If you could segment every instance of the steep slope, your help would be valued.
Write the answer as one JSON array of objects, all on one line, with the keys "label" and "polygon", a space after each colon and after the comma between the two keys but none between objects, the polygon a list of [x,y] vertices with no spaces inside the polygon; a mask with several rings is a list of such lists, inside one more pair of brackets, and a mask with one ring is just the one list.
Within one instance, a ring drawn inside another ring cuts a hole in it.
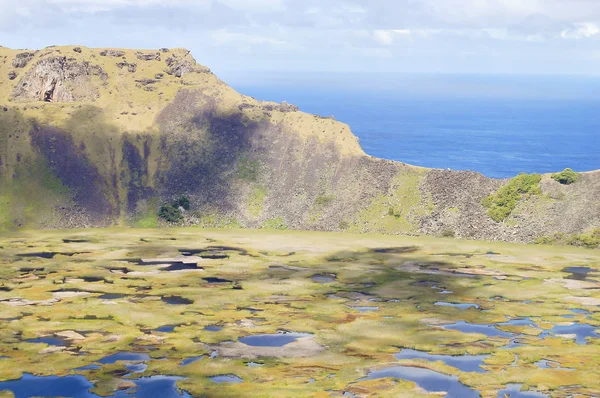
[{"label": "steep slope", "polygon": [[517,207],[503,223],[492,220],[480,201],[508,182],[489,179],[477,173],[425,169],[367,156],[347,126],[329,118],[301,113],[294,105],[262,102],[235,92],[182,49],[141,50],[93,49],[82,47],[52,47],[37,51],[17,51],[0,47],[0,228],[30,227],[55,228],[121,224],[147,226],[158,225],[157,213],[159,206],[185,194],[192,202],[183,223],[210,226],[236,226],[438,235],[523,241],[560,232],[574,235],[600,226],[600,204],[595,200],[600,190],[600,172],[585,173],[577,184],[563,186],[544,175],[540,185],[542,194],[521,199]]}]

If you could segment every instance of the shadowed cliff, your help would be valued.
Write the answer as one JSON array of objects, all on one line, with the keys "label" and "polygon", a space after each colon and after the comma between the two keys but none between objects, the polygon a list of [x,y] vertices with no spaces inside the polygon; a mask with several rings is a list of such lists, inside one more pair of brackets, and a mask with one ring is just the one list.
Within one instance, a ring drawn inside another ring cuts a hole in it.
[{"label": "shadowed cliff", "polygon": [[557,233],[578,234],[600,227],[600,205],[595,199],[600,191],[600,172],[584,173],[576,184],[562,185],[545,175],[539,183],[539,195],[521,195],[509,216],[500,221],[492,219],[481,202],[510,181],[489,179],[477,173],[426,169],[366,156],[348,126],[331,119],[303,113],[292,105],[258,101],[235,92],[183,50],[142,51],[75,47],[53,47],[38,51],[18,51],[0,48],[0,229],[84,227],[116,224],[154,226],[165,224],[157,218],[158,207],[184,194],[191,200],[190,210],[184,213],[183,225],[341,230],[395,234],[425,234],[513,241],[530,241]]}]

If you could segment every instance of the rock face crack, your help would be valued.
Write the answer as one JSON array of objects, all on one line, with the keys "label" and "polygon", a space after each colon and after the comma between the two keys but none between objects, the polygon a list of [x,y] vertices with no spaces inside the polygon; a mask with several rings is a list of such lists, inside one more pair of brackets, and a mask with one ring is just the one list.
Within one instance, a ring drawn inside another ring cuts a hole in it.
[{"label": "rock face crack", "polygon": [[[91,65],[87,62],[79,62],[70,61],[65,57],[53,57],[40,60],[21,80],[13,92],[13,99],[22,102],[36,101],[53,102],[71,102],[83,100],[94,100],[99,97],[98,86],[107,79],[107,75],[99,66]],[[94,83],[94,78],[101,81]]]}]

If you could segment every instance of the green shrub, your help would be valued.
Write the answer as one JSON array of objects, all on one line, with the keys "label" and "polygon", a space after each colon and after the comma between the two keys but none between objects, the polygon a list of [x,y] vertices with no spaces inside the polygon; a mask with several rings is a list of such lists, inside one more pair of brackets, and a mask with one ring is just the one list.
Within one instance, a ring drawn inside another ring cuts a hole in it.
[{"label": "green shrub", "polygon": [[565,233],[557,233],[551,236],[546,236],[540,237],[535,240],[535,244],[563,245],[567,245],[590,248],[600,248],[600,228],[597,228],[586,233],[570,235],[566,235]]},{"label": "green shrub", "polygon": [[350,223],[344,220],[339,222],[339,229],[344,230],[346,230],[350,228]]},{"label": "green shrub", "polygon": [[388,211],[388,215],[396,218],[400,218],[402,214],[401,213],[400,211],[396,211],[393,207],[389,207]]},{"label": "green shrub", "polygon": [[190,210],[190,203],[189,198],[185,196],[181,196],[179,199],[175,200],[172,204],[173,207],[177,209],[180,207],[186,210]]},{"label": "green shrub", "polygon": [[541,175],[537,174],[526,174],[522,173],[512,179],[496,193],[487,197],[482,200],[482,205],[488,209],[488,214],[495,222],[500,222],[506,219],[516,207],[519,201],[526,195],[537,195],[542,194],[538,184],[541,180]]},{"label": "green shrub", "polygon": [[334,198],[334,196],[330,195],[321,195],[317,197],[315,201],[316,205],[320,206],[324,206],[330,203]]},{"label": "green shrub", "polygon": [[447,238],[455,238],[455,231],[454,231],[450,229],[445,229],[447,230],[442,231],[441,236]]},{"label": "green shrub", "polygon": [[179,222],[183,219],[183,215],[179,209],[170,204],[168,204],[160,207],[159,211],[158,216],[168,222],[175,223]]},{"label": "green shrub", "polygon": [[579,173],[576,172],[569,168],[566,168],[565,170],[559,173],[552,175],[552,179],[553,179],[561,184],[566,185],[572,184],[578,181],[580,177]]},{"label": "green shrub", "polygon": [[600,227],[588,233],[585,233],[578,235],[571,236],[567,241],[568,245],[585,247],[590,248],[600,248]]}]

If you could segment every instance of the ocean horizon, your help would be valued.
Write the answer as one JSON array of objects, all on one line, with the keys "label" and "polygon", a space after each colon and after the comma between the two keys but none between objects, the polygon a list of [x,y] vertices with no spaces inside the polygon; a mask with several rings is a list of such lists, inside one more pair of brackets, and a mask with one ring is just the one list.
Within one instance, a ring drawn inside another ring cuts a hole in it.
[{"label": "ocean horizon", "polygon": [[334,116],[336,120],[348,124],[359,139],[362,147],[369,155],[425,167],[458,170],[472,170],[494,178],[510,178],[522,173],[548,173],[560,171],[568,167],[580,172],[600,169],[600,78],[560,76],[456,75],[441,76],[417,75],[383,75],[371,80],[354,74],[288,76],[284,74],[260,76],[250,82],[243,77],[230,77],[233,87],[243,94],[267,101],[285,101],[299,106],[302,111],[325,116]]}]

